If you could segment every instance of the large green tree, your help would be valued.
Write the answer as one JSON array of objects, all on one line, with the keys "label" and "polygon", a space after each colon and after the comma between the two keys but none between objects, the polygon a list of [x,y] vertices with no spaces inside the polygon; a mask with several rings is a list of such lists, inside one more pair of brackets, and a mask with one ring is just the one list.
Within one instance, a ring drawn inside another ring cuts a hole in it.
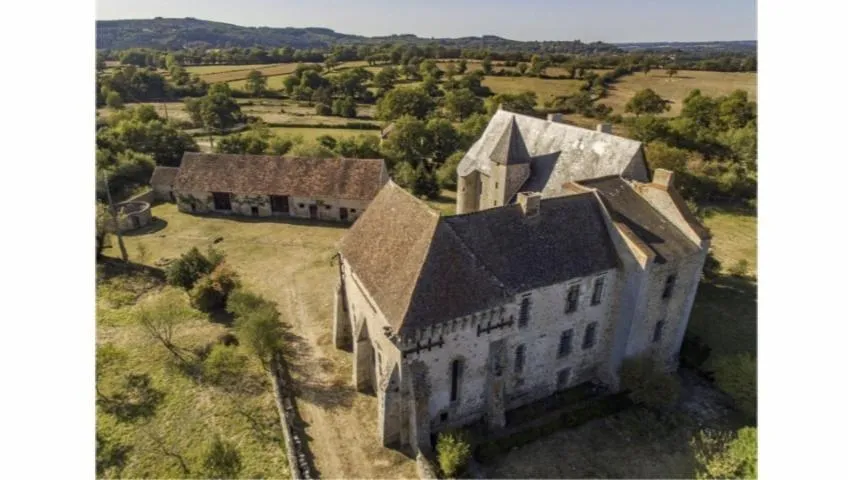
[{"label": "large green tree", "polygon": [[394,120],[404,116],[408,115],[421,119],[425,118],[433,109],[435,106],[434,102],[430,96],[422,90],[418,88],[399,88],[386,93],[377,105],[377,116],[383,120]]},{"label": "large green tree", "polygon": [[446,114],[455,120],[461,121],[473,114],[477,113],[481,113],[485,112],[483,100],[475,95],[471,90],[465,89],[458,89],[449,92],[444,96],[443,105]]},{"label": "large green tree", "polygon": [[246,91],[253,96],[261,96],[267,91],[267,79],[259,70],[251,70],[246,79]]},{"label": "large green tree", "polygon": [[638,116],[642,114],[658,114],[669,110],[670,106],[668,102],[651,89],[647,88],[636,93],[628,102],[625,107],[626,113],[633,113]]}]

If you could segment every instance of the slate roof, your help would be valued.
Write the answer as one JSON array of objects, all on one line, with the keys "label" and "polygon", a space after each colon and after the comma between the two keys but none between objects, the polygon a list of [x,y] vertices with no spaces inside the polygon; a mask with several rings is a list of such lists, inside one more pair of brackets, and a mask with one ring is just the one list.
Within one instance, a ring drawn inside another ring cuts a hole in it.
[{"label": "slate roof", "polygon": [[175,191],[222,192],[246,194],[284,195],[314,197],[322,196],[347,199],[368,200],[373,198],[387,179],[383,159],[329,159],[262,155],[208,154],[188,152],[183,155],[180,171],[176,177],[174,187]]},{"label": "slate roof", "polygon": [[179,171],[179,167],[156,166],[153,172],[149,183],[152,185],[165,185],[172,186]]},{"label": "slate roof", "polygon": [[655,253],[655,263],[665,263],[699,251],[699,247],[691,241],[688,237],[639,194],[633,188],[627,181],[617,176],[610,176],[601,178],[582,181],[577,183],[585,187],[597,189],[600,196],[614,222],[623,224],[633,233],[635,237]]},{"label": "slate roof", "polygon": [[514,117],[512,117],[499,138],[489,156],[490,160],[499,164],[508,165],[530,163],[531,159]]},{"label": "slate roof", "polygon": [[[559,122],[554,122],[498,109],[490,121],[483,134],[466,153],[456,171],[461,176],[466,176],[476,170],[490,175],[492,160],[491,155],[503,141],[509,128],[514,123],[528,154],[532,158],[531,179],[521,190],[540,191],[546,196],[559,195],[562,185],[567,182],[612,175],[624,174],[637,154],[642,151],[642,143],[610,134],[581,128]],[[536,178],[539,157],[545,157],[545,164],[549,169],[546,175],[541,173]],[[649,178],[636,178],[645,182]]]},{"label": "slate roof", "polygon": [[542,200],[538,217],[525,217],[519,205],[515,204],[457,216],[442,217],[392,182],[388,182],[342,240],[339,250],[396,331],[405,333],[436,323],[504,304],[516,294],[540,287],[618,267],[618,259],[596,199],[591,193]]}]

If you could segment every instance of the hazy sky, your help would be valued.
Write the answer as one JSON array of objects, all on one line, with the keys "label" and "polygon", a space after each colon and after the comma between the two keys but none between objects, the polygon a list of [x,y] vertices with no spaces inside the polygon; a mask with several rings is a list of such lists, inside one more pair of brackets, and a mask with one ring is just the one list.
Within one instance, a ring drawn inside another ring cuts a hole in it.
[{"label": "hazy sky", "polygon": [[756,0],[434,0],[354,0],[350,1],[312,0],[96,0],[98,20],[164,17],[192,17],[246,26],[293,27],[327,27],[339,32],[371,36],[398,33],[411,33],[423,37],[449,37],[495,35],[517,40],[571,40],[617,42],[650,41],[756,40]]}]

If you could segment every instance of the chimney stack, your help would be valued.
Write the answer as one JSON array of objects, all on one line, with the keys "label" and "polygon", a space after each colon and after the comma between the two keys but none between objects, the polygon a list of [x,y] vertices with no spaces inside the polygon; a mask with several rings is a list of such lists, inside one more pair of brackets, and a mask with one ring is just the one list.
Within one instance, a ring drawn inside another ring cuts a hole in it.
[{"label": "chimney stack", "polygon": [[596,130],[599,132],[610,134],[612,133],[611,127],[611,123],[602,123],[597,125]]},{"label": "chimney stack", "polygon": [[660,168],[654,170],[652,183],[665,188],[668,189],[674,186],[674,174],[672,171]]},{"label": "chimney stack", "polygon": [[517,201],[520,206],[525,217],[533,217],[538,215],[540,207],[541,193],[537,192],[519,192],[518,194]]},{"label": "chimney stack", "polygon": [[555,122],[559,123],[562,122],[562,113],[549,113],[547,116],[547,120],[551,122]]}]

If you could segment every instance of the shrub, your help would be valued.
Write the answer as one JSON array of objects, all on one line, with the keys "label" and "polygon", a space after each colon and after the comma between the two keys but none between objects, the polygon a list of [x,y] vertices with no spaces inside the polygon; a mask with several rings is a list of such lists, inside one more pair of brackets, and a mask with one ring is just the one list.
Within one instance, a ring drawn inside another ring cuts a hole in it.
[{"label": "shrub", "polygon": [[228,302],[227,311],[236,317],[236,332],[240,343],[246,346],[258,357],[265,369],[274,353],[281,350],[282,346],[280,316],[275,304],[253,293],[243,290],[234,292]]},{"label": "shrub", "polygon": [[712,366],[715,382],[721,389],[732,397],[740,410],[751,417],[755,417],[756,413],[757,375],[757,367],[756,358],[746,353],[723,356],[713,361]]},{"label": "shrub", "polygon": [[744,259],[740,259],[730,270],[732,275],[739,277],[743,277],[747,275],[749,269],[749,265],[748,261]]},{"label": "shrub", "polygon": [[732,478],[753,479],[757,477],[757,429],[753,427],[746,427],[739,429],[736,435],[728,432],[710,431],[703,431],[696,437],[690,440],[699,469],[696,473],[696,478],[700,479],[723,478]]},{"label": "shrub", "polygon": [[215,384],[232,384],[236,382],[245,370],[247,358],[239,353],[238,349],[221,344],[218,344],[213,346],[203,363],[203,379],[208,382]]},{"label": "shrub", "polygon": [[439,434],[437,446],[437,454],[439,465],[444,476],[449,477],[455,477],[464,472],[471,455],[471,447],[468,441],[462,433],[458,432],[443,432]]},{"label": "shrub", "polygon": [[333,111],[331,106],[327,104],[323,103],[318,103],[315,108],[315,112],[317,115],[326,116],[331,116]]},{"label": "shrub", "polygon": [[706,257],[703,267],[702,276],[706,279],[712,279],[718,276],[720,272],[721,268],[721,263],[713,254],[713,252],[709,252]]},{"label": "shrub", "polygon": [[166,277],[167,281],[170,285],[180,287],[186,290],[191,289],[197,280],[213,270],[214,264],[207,258],[195,247],[194,247],[167,267],[166,272]]},{"label": "shrub", "polygon": [[191,304],[197,309],[208,313],[225,307],[229,295],[239,284],[239,280],[236,272],[223,265],[219,265],[214,271],[198,280],[195,285],[189,293]]},{"label": "shrub", "polygon": [[106,97],[106,102],[107,106],[113,109],[120,109],[124,107],[123,99],[119,93],[114,91],[110,91]]},{"label": "shrub", "polygon": [[657,409],[668,407],[675,403],[680,395],[680,383],[674,375],[663,373],[659,368],[654,359],[648,356],[642,356],[625,360],[622,365],[621,376],[623,387],[629,390],[629,397],[633,402]]},{"label": "shrub", "polygon": [[222,440],[220,436],[216,435],[208,444],[204,452],[203,457],[202,466],[204,474],[211,478],[236,478],[242,468],[240,455],[235,446],[229,442]]}]

